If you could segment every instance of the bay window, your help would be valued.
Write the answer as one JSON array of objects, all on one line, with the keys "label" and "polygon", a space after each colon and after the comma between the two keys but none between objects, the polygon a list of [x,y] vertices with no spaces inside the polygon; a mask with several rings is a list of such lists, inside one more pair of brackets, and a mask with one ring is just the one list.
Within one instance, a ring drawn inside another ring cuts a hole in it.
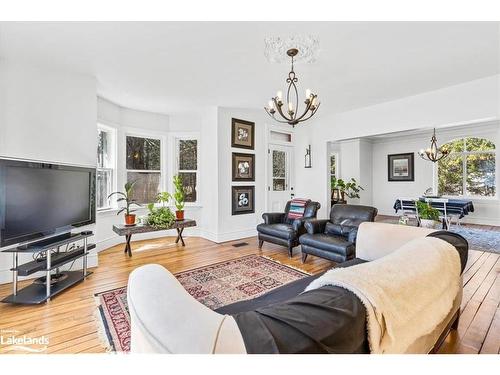
[{"label": "bay window", "polygon": [[183,184],[183,188],[186,202],[193,203],[198,201],[198,195],[197,191],[199,178],[198,177],[198,140],[191,137],[187,138],[176,138],[176,173],[181,177]]},{"label": "bay window", "polygon": [[162,143],[160,139],[126,135],[126,178],[127,182],[135,182],[133,193],[133,197],[138,203],[143,204],[151,203],[156,201],[156,197],[161,188],[162,168],[161,155],[162,157]]},{"label": "bay window", "polygon": [[114,191],[116,174],[115,159],[115,146],[116,132],[114,129],[98,123],[97,130],[98,141],[97,148],[97,159],[96,182],[96,200],[97,210],[110,209],[110,203],[108,199],[109,194]]}]

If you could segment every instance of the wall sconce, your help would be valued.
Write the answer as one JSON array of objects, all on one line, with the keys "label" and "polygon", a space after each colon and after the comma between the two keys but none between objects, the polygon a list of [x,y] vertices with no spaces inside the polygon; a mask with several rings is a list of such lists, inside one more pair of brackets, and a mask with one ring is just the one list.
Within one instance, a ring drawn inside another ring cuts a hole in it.
[{"label": "wall sconce", "polygon": [[311,145],[308,145],[307,149],[306,147],[305,162],[304,167],[306,168],[310,168],[312,167],[311,160]]}]

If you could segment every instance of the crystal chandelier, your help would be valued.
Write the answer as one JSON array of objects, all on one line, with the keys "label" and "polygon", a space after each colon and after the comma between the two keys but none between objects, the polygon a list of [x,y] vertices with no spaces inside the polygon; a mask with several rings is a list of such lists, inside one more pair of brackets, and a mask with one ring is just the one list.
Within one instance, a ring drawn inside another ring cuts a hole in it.
[{"label": "crystal chandelier", "polygon": [[420,157],[425,160],[430,161],[434,163],[448,156],[449,152],[448,150],[437,146],[437,142],[435,129],[434,127],[433,134],[433,135],[431,139],[431,143],[430,147],[425,150],[421,149],[419,152]]},{"label": "crystal chandelier", "polygon": [[[299,116],[299,97],[296,84],[298,80],[294,71],[294,57],[300,52],[295,48],[287,50],[287,55],[291,57],[291,69],[286,80],[288,87],[286,94],[286,102],[283,102],[283,91],[278,91],[276,96],[269,101],[269,106],[264,108],[269,115],[275,120],[281,123],[287,123],[293,126],[310,118],[316,113],[320,105],[317,95],[313,93],[308,88],[306,91],[306,97],[304,101],[305,107],[301,114]],[[286,103],[286,108],[282,107]],[[278,113],[280,117],[274,115]]]}]

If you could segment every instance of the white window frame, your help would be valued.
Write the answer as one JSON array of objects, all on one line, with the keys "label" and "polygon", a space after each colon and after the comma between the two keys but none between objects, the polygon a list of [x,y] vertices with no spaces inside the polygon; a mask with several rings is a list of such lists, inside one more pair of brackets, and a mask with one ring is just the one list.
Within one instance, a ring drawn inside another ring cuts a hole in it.
[{"label": "white window frame", "polygon": [[[97,166],[96,170],[98,171],[103,170],[107,171],[111,171],[111,190],[109,194],[116,190],[117,182],[117,128],[98,122],[97,125],[97,131],[98,130],[108,133],[110,136],[109,150],[108,150],[110,158],[110,167],[104,168]],[[107,199],[108,205],[100,208],[96,208],[98,212],[110,210],[116,208],[116,200],[111,201]]]},{"label": "white window frame", "polygon": [[[463,141],[463,151],[457,152],[451,152],[447,157],[459,155],[462,159],[462,166],[463,170],[462,175],[462,187],[463,195],[443,195],[443,197],[450,198],[461,198],[475,200],[498,200],[499,195],[498,190],[498,183],[499,179],[498,172],[498,149],[495,141],[480,135],[471,135],[469,136],[463,136],[455,138],[443,144],[443,146],[459,139]],[[493,154],[495,158],[495,196],[481,196],[468,194],[467,189],[467,156],[476,154]],[[493,143],[495,146],[495,150],[475,151],[466,151],[466,138],[476,138],[485,139]],[[438,163],[435,163],[434,174],[434,191],[439,192],[439,170]]]},{"label": "white window frame", "polygon": [[[165,158],[166,152],[165,148],[166,146],[166,135],[162,132],[152,132],[144,130],[132,128],[125,128],[122,140],[123,144],[122,152],[123,162],[121,163],[123,166],[123,180],[125,184],[128,180],[128,172],[137,172],[141,173],[148,172],[160,172],[160,177],[159,192],[165,191],[165,182],[167,175],[166,162]],[[145,170],[127,169],[127,137],[131,137],[155,139],[160,141],[160,170]],[[153,203],[157,204],[157,202],[147,202],[149,203]]]},{"label": "white window frame", "polygon": [[[187,207],[200,206],[201,199],[201,195],[200,166],[200,137],[199,133],[172,133],[172,139],[173,145],[172,149],[174,153],[173,157],[171,159],[173,163],[171,170],[172,172],[170,180],[172,180],[173,176],[178,174],[180,172],[192,172],[196,173],[196,202],[186,202],[185,205]],[[197,140],[197,170],[180,170],[179,167],[180,158],[179,157],[179,140]],[[173,184],[169,190],[173,190]]]}]

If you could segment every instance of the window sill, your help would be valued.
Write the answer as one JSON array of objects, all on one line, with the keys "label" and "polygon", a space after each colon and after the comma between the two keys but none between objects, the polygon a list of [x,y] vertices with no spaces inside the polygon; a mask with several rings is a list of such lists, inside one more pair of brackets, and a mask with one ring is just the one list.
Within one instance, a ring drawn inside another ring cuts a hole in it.
[{"label": "window sill", "polygon": [[[108,208],[106,209],[101,209],[97,210],[97,216],[107,216],[116,215],[120,208]],[[203,207],[200,203],[192,203],[190,204],[186,203],[184,210],[199,209]],[[135,212],[139,212],[139,215],[142,215],[141,211],[147,211],[147,207],[145,205],[143,206],[138,208],[134,208]],[[174,212],[176,211],[175,206],[173,206],[169,205],[168,207]],[[155,207],[161,207],[161,204],[155,204]]]}]

